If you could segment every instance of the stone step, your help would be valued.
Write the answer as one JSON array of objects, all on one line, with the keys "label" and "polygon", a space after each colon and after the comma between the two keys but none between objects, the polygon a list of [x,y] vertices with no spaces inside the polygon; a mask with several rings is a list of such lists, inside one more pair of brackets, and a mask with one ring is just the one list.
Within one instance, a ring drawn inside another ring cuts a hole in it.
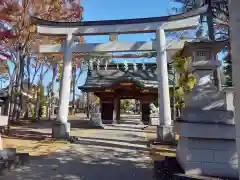
[{"label": "stone step", "polygon": [[158,180],[171,180],[169,179],[176,180],[236,180],[238,179],[230,178],[224,178],[216,177],[202,176],[186,175],[176,159],[177,158],[171,157],[165,157],[165,159],[159,160],[154,161],[154,165],[155,179]]},{"label": "stone step", "polygon": [[0,150],[0,159],[5,160],[14,160],[16,155],[16,148],[2,148],[4,149]]},{"label": "stone step", "polygon": [[30,161],[29,154],[30,153],[16,153],[16,148],[14,153],[14,148],[6,148],[1,151],[2,153],[2,159],[0,161],[0,176],[3,176],[9,173],[15,169],[15,168],[25,164]]},{"label": "stone step", "polygon": [[29,153],[16,153],[15,163],[19,165],[23,165],[29,162],[30,161],[30,157]]},{"label": "stone step", "polygon": [[238,179],[229,178],[225,178],[213,177],[201,176],[197,176],[182,174],[176,174],[173,176],[173,180],[236,180]]}]

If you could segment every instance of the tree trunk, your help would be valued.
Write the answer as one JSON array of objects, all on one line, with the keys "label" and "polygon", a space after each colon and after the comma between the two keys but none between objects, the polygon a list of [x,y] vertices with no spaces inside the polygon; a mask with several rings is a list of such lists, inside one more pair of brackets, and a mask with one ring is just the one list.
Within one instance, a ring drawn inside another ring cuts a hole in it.
[{"label": "tree trunk", "polygon": [[[31,87],[31,79],[30,75],[31,77],[30,69],[31,57],[28,57],[27,60],[27,72],[28,76],[27,79],[28,87],[27,91],[29,94]],[[27,98],[26,100],[26,104],[27,108],[25,112],[24,119],[28,119],[29,117],[29,109],[31,108],[30,105],[29,101],[29,97],[25,97]]]},{"label": "tree trunk", "polygon": [[16,93],[18,93],[14,95],[14,105],[13,109],[12,122],[14,123],[18,123],[20,122],[20,118],[22,107],[23,98],[22,95],[23,84],[24,74],[24,67],[25,63],[24,62],[25,58],[25,54],[23,50],[22,51],[20,47],[20,50],[16,53],[18,54],[17,56],[18,70],[18,74],[16,79],[16,83],[17,87],[16,88]]},{"label": "tree trunk", "polygon": [[10,113],[10,109],[12,101],[12,96],[13,92],[12,94],[14,80],[16,75],[16,67],[14,67],[13,73],[11,76],[9,69],[8,71],[10,82],[9,80],[8,93],[8,97],[5,103],[4,114],[4,115],[8,115],[9,117]]},{"label": "tree trunk", "polygon": [[[211,41],[215,41],[214,23],[213,18],[213,13],[212,0],[206,0],[206,2],[208,5],[207,18],[208,34],[209,38]],[[221,79],[220,68],[216,68],[218,69],[214,70],[213,75],[215,80],[215,84],[217,87],[219,91],[221,88]]]},{"label": "tree trunk", "polygon": [[44,65],[43,61],[41,65],[40,78],[38,84],[38,94],[37,99],[36,114],[37,120],[40,120],[40,114],[39,114],[41,106],[41,99],[40,94],[41,96],[40,89],[40,85],[43,79],[43,69]]},{"label": "tree trunk", "polygon": [[52,78],[52,82],[51,87],[50,94],[49,98],[50,96],[49,103],[49,115],[48,119],[51,120],[52,113],[53,115],[54,113],[54,105],[55,105],[53,101],[54,101],[54,94],[55,80],[57,73],[57,64],[54,64],[53,67]]},{"label": "tree trunk", "polygon": [[76,65],[74,65],[72,69],[72,74],[73,72],[72,79],[72,91],[73,95],[72,102],[72,114],[75,115],[75,95],[76,81]]},{"label": "tree trunk", "polygon": [[173,103],[172,101],[173,105],[173,109],[172,114],[173,112],[172,116],[173,120],[176,120],[176,99],[175,95],[176,87],[176,72],[177,71],[173,70],[174,71],[173,76],[173,101],[172,99]]}]

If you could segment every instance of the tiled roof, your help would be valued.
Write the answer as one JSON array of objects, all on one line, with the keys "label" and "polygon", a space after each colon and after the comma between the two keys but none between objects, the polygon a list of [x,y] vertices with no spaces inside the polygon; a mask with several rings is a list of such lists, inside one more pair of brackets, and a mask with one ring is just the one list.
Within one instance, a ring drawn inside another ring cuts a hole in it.
[{"label": "tiled roof", "polygon": [[[115,84],[119,82],[135,82],[141,86],[144,87],[158,88],[158,86],[156,68],[157,67],[155,63],[150,63],[152,64],[146,64],[146,69],[142,68],[142,64],[138,64],[138,66],[136,70],[134,70],[133,65],[128,65],[129,69],[125,72],[123,64],[119,65],[119,69],[106,69],[108,70],[103,69],[97,70],[93,70],[88,76],[84,85],[78,88],[85,90],[83,89],[96,88],[105,88],[110,87]],[[170,86],[174,85],[172,84],[174,83],[170,82]]]}]

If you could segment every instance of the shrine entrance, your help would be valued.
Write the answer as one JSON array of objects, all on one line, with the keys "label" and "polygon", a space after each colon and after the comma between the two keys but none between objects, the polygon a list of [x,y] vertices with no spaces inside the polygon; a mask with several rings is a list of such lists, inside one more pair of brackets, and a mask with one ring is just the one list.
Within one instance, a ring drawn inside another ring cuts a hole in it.
[{"label": "shrine entrance", "polygon": [[[138,101],[139,117],[141,123],[149,125],[150,115],[150,109],[149,104],[157,101],[158,97],[158,86],[156,70],[157,66],[156,63],[146,63],[143,65],[142,63],[136,64],[128,64],[127,70],[124,64],[109,63],[108,65],[102,64],[98,65],[97,63],[92,65],[92,70],[89,65],[88,75],[87,79],[84,85],[78,88],[85,92],[93,92],[100,100],[100,110],[103,124],[121,123],[120,119],[121,109],[121,100],[131,99]],[[170,86],[171,88],[171,81]]]}]

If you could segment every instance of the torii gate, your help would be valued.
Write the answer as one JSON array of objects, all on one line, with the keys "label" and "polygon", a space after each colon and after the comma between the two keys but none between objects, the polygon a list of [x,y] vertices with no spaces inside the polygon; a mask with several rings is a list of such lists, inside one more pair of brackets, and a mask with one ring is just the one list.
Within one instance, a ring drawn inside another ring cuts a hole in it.
[{"label": "torii gate", "polygon": [[[171,116],[169,92],[168,75],[167,64],[168,54],[175,52],[183,47],[183,41],[178,42],[176,41],[170,43],[170,45],[166,42],[165,32],[184,30],[191,29],[196,29],[199,23],[200,14],[205,13],[207,9],[207,5],[197,10],[178,15],[159,17],[134,19],[114,20],[94,21],[72,22],[59,22],[47,21],[33,17],[32,20],[37,26],[37,33],[48,36],[66,36],[66,40],[64,44],[50,45],[40,45],[40,53],[49,54],[64,53],[63,70],[63,76],[61,86],[58,117],[57,118],[58,124],[53,127],[53,136],[57,138],[68,138],[70,131],[70,125],[67,120],[68,114],[68,106],[69,102],[72,64],[72,53],[81,53],[98,52],[105,53],[112,52],[155,51],[157,52],[156,60],[158,68],[159,97],[160,111],[160,125],[158,129],[158,138],[165,141],[165,137],[168,137],[172,127],[171,124]],[[156,33],[156,40],[148,42],[120,42],[116,40],[107,43],[99,44],[95,43],[85,44],[74,43],[74,36],[102,35],[121,34],[135,34],[138,33]]]}]

